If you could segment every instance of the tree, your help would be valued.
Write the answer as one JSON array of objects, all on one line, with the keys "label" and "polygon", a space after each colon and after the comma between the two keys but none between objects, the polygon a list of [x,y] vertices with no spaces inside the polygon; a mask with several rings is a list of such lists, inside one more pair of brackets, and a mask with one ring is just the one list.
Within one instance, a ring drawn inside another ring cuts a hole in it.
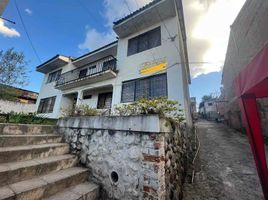
[{"label": "tree", "polygon": [[203,103],[204,101],[208,101],[213,99],[212,95],[211,94],[209,95],[204,95],[202,98]]},{"label": "tree", "polygon": [[12,47],[6,51],[1,50],[0,53],[0,84],[3,84],[13,86],[17,85],[21,87],[27,85],[28,81],[28,75],[27,67],[28,63],[25,59],[25,56],[23,52],[19,52],[15,51]]}]

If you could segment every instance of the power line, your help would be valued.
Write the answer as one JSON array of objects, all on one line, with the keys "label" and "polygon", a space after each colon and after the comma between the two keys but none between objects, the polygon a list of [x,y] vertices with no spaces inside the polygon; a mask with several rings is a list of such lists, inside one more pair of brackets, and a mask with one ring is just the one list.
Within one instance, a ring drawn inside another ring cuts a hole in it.
[{"label": "power line", "polygon": [[15,6],[19,16],[21,22],[24,30],[31,46],[33,50],[33,51],[40,63],[41,63],[41,60],[33,44],[29,34],[26,27],[21,15],[20,10],[19,11],[18,6],[16,0],[14,0]]},{"label": "power line", "polygon": [[[126,0],[124,0],[125,3],[131,15],[132,12],[129,5]],[[156,61],[156,59],[152,51],[148,51],[150,52],[152,56],[154,61]],[[137,32],[140,32],[137,27],[135,23],[134,22],[134,26]],[[138,5],[138,4],[136,1],[137,5]],[[142,20],[143,20],[143,19],[142,18]]]},{"label": "power line", "polygon": [[98,21],[94,15],[93,14],[88,8],[82,1],[83,0],[77,0],[78,5],[86,12],[90,19],[91,21],[93,18],[94,23],[97,24],[97,20]]},{"label": "power line", "polygon": [[177,46],[174,42],[173,40],[172,42],[172,38],[176,37],[174,36],[172,36],[169,31],[166,25],[161,16],[157,7],[156,6],[156,10],[161,22],[163,23],[164,27],[166,30],[169,36],[169,38],[177,50],[178,53],[180,54],[179,48]]},{"label": "power line", "polygon": [[1,19],[10,23],[15,24],[16,24],[16,22],[8,19],[1,16],[0,15],[0,19]]}]

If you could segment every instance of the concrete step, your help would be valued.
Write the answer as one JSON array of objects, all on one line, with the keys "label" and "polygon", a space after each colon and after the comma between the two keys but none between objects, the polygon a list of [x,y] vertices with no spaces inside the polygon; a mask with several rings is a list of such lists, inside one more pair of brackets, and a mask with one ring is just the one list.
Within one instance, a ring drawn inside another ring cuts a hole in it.
[{"label": "concrete step", "polygon": [[69,145],[64,143],[52,143],[54,144],[49,144],[29,145],[25,146],[5,147],[1,147],[0,150],[0,163],[14,162],[19,161],[24,161],[39,158],[45,158],[51,156],[61,155],[66,154],[69,152]]},{"label": "concrete step", "polygon": [[73,155],[68,154],[66,155],[54,156],[46,158],[40,159],[35,159],[33,160],[16,162],[0,164],[0,186],[2,186],[10,184],[28,179],[30,179],[34,177],[43,175],[51,172],[69,168],[74,166],[78,163],[78,159]]},{"label": "concrete step", "polygon": [[59,192],[61,192],[67,188],[77,185],[81,183],[85,182],[88,176],[88,170],[80,167],[74,167],[70,168],[51,173],[46,175],[31,179],[19,182],[0,188],[0,200],[5,199],[18,199],[33,200],[47,198]]},{"label": "concrete step", "polygon": [[26,134],[29,135],[33,135],[38,134],[36,135],[45,134],[57,134],[57,130],[58,130],[57,126],[49,125],[43,125],[25,124],[18,124],[4,123],[0,123],[0,135],[22,135]]},{"label": "concrete step", "polygon": [[10,147],[14,146],[31,145],[40,144],[53,143],[57,143],[62,142],[62,138],[60,135],[48,134],[44,134],[42,135],[0,135],[0,147]]},{"label": "concrete step", "polygon": [[85,183],[82,183],[73,187],[67,188],[67,189],[48,198],[43,200],[45,200],[86,200],[99,200],[100,198],[100,190],[99,186],[93,183],[87,182],[83,182]]}]

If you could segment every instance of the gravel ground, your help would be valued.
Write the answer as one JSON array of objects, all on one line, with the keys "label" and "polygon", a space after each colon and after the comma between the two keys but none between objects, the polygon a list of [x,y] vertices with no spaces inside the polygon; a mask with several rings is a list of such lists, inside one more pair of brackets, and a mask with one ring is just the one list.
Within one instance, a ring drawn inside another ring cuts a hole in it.
[{"label": "gravel ground", "polygon": [[197,123],[197,132],[201,145],[201,146],[196,166],[196,174],[194,184],[185,184],[184,199],[187,200],[211,200],[215,199],[224,200],[255,200],[264,199],[262,193],[261,187],[248,141],[247,136],[239,132],[233,130],[224,125],[206,121],[201,121]]}]

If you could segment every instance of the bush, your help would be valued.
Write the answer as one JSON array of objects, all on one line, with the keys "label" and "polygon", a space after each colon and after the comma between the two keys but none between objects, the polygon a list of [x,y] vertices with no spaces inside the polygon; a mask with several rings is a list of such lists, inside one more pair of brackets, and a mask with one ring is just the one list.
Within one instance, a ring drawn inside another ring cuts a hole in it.
[{"label": "bush", "polygon": [[78,105],[73,108],[64,110],[63,111],[63,116],[66,117],[84,116],[95,116],[100,115],[100,112],[98,110],[87,105]]},{"label": "bush", "polygon": [[165,118],[171,121],[176,122],[180,122],[184,120],[185,120],[185,118],[183,114],[183,110],[178,108],[180,106],[177,101],[167,99],[166,97],[158,97],[160,98],[155,98],[149,99],[141,98],[137,101],[132,103],[120,105],[116,107],[114,111],[115,115],[125,116],[138,115],[158,114],[160,117]]},{"label": "bush", "polygon": [[49,119],[41,116],[37,116],[37,114],[35,113],[31,114],[19,113],[10,112],[12,113],[3,114],[5,113],[0,114],[0,123],[9,123],[26,124],[38,124],[51,125],[55,125],[57,121],[58,120],[53,119]]}]

